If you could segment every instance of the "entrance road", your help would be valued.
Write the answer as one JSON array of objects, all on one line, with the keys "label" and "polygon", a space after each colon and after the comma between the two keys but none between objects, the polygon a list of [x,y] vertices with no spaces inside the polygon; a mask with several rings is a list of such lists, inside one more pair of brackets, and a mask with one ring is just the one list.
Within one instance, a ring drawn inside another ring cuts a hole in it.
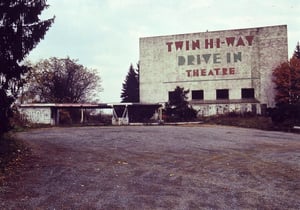
[{"label": "entrance road", "polygon": [[202,126],[130,126],[126,127],[90,127],[56,128],[39,129],[16,134],[32,149],[32,155],[25,159],[24,163],[0,190],[0,209],[7,209],[183,209],[300,209],[300,136],[296,134],[263,131],[230,127]]}]

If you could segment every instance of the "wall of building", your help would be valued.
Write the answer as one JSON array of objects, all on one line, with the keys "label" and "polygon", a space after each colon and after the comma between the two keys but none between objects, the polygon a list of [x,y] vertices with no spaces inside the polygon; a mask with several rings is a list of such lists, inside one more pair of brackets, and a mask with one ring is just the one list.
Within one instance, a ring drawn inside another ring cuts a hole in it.
[{"label": "wall of building", "polygon": [[40,108],[36,107],[31,107],[33,108],[20,108],[20,110],[21,112],[28,121],[35,124],[49,124],[54,125],[54,119],[51,118],[51,108],[49,107],[44,107]]},{"label": "wall of building", "polygon": [[[169,97],[169,92],[174,90],[178,86],[183,87],[190,90],[189,99],[197,108],[200,112],[211,113],[218,113],[218,107],[225,107],[222,111],[226,111],[227,107],[233,106],[238,107],[252,107],[251,110],[260,111],[259,105],[270,107],[274,107],[274,86],[272,80],[272,70],[280,63],[288,60],[287,33],[287,25],[281,25],[279,26],[274,26],[244,29],[216,31],[208,32],[140,38],[140,99],[142,103],[150,103],[167,102]],[[224,89],[228,90],[228,98],[220,104],[217,98],[217,89]],[[248,97],[245,101],[242,95],[242,89],[252,89],[255,94],[250,102]],[[203,91],[203,98],[195,100],[192,97],[192,91],[199,90]],[[243,110],[243,108],[234,108],[238,110]]]}]

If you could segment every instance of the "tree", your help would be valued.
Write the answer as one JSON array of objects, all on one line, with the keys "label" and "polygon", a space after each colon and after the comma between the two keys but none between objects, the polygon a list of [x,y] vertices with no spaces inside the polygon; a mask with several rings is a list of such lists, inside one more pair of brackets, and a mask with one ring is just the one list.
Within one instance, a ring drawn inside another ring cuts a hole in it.
[{"label": "tree", "polygon": [[34,101],[50,103],[73,103],[84,102],[95,99],[95,95],[102,91],[101,84],[101,80],[94,69],[89,69],[77,63],[77,60],[73,60],[68,57],[61,59],[53,57],[51,58],[42,60],[36,64],[32,66],[32,70],[27,76],[29,81],[27,89],[25,92],[25,97],[29,98]]},{"label": "tree", "polygon": [[294,56],[298,58],[299,60],[300,58],[300,46],[299,41],[296,46],[296,48],[294,52]]},{"label": "tree", "polygon": [[29,68],[25,65],[22,62],[26,55],[43,39],[46,32],[50,27],[54,21],[54,18],[42,21],[38,18],[42,11],[48,7],[45,0],[0,0],[0,123],[0,136],[2,135],[10,129],[9,119],[12,114],[11,106],[17,97],[19,89],[23,86],[25,81],[22,77],[25,73],[29,71]]},{"label": "tree", "polygon": [[187,100],[188,99],[187,95],[189,92],[189,90],[183,90],[185,89],[178,86],[177,86],[174,91],[170,92],[170,95],[169,102],[165,104],[166,115],[170,118],[171,121],[181,121],[192,120],[196,118],[197,114],[196,110],[193,109],[189,104]]},{"label": "tree", "polygon": [[296,49],[292,58],[288,61],[283,63],[276,67],[273,71],[274,80],[276,92],[275,96],[276,108],[270,110],[270,114],[272,118],[273,122],[282,124],[286,127],[292,127],[300,122],[300,61],[299,55],[300,51],[300,47],[298,42]]},{"label": "tree", "polygon": [[137,65],[137,69],[134,69],[133,65],[131,64],[127,75],[125,81],[124,81],[122,90],[121,95],[121,102],[139,102],[139,65]]},{"label": "tree", "polygon": [[277,104],[296,104],[300,103],[300,59],[298,59],[295,54],[288,62],[285,62],[281,64],[273,70],[273,72],[275,87],[276,91],[275,100]]}]

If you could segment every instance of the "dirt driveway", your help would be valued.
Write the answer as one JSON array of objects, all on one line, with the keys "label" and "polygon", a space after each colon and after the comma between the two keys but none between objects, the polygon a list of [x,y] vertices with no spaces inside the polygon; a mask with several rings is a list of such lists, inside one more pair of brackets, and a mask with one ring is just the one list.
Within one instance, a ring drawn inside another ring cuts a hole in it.
[{"label": "dirt driveway", "polygon": [[173,126],[138,126],[134,127],[88,127],[39,129],[16,134],[32,148],[32,154],[0,190],[0,209],[140,209],[275,209],[300,209],[300,136],[296,134],[273,132],[227,127],[215,127],[197,126],[193,127]]}]

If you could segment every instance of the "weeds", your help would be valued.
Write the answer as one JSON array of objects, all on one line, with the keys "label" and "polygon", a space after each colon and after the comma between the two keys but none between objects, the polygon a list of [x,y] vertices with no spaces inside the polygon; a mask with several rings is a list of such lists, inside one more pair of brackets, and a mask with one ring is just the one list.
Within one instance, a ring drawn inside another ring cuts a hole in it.
[{"label": "weeds", "polygon": [[281,130],[278,128],[276,128],[272,122],[271,118],[263,116],[256,115],[250,114],[246,114],[242,115],[233,113],[228,113],[230,114],[216,116],[206,117],[203,118],[203,122],[206,123],[210,124],[225,125],[234,126],[248,128],[252,128],[264,130]]}]

